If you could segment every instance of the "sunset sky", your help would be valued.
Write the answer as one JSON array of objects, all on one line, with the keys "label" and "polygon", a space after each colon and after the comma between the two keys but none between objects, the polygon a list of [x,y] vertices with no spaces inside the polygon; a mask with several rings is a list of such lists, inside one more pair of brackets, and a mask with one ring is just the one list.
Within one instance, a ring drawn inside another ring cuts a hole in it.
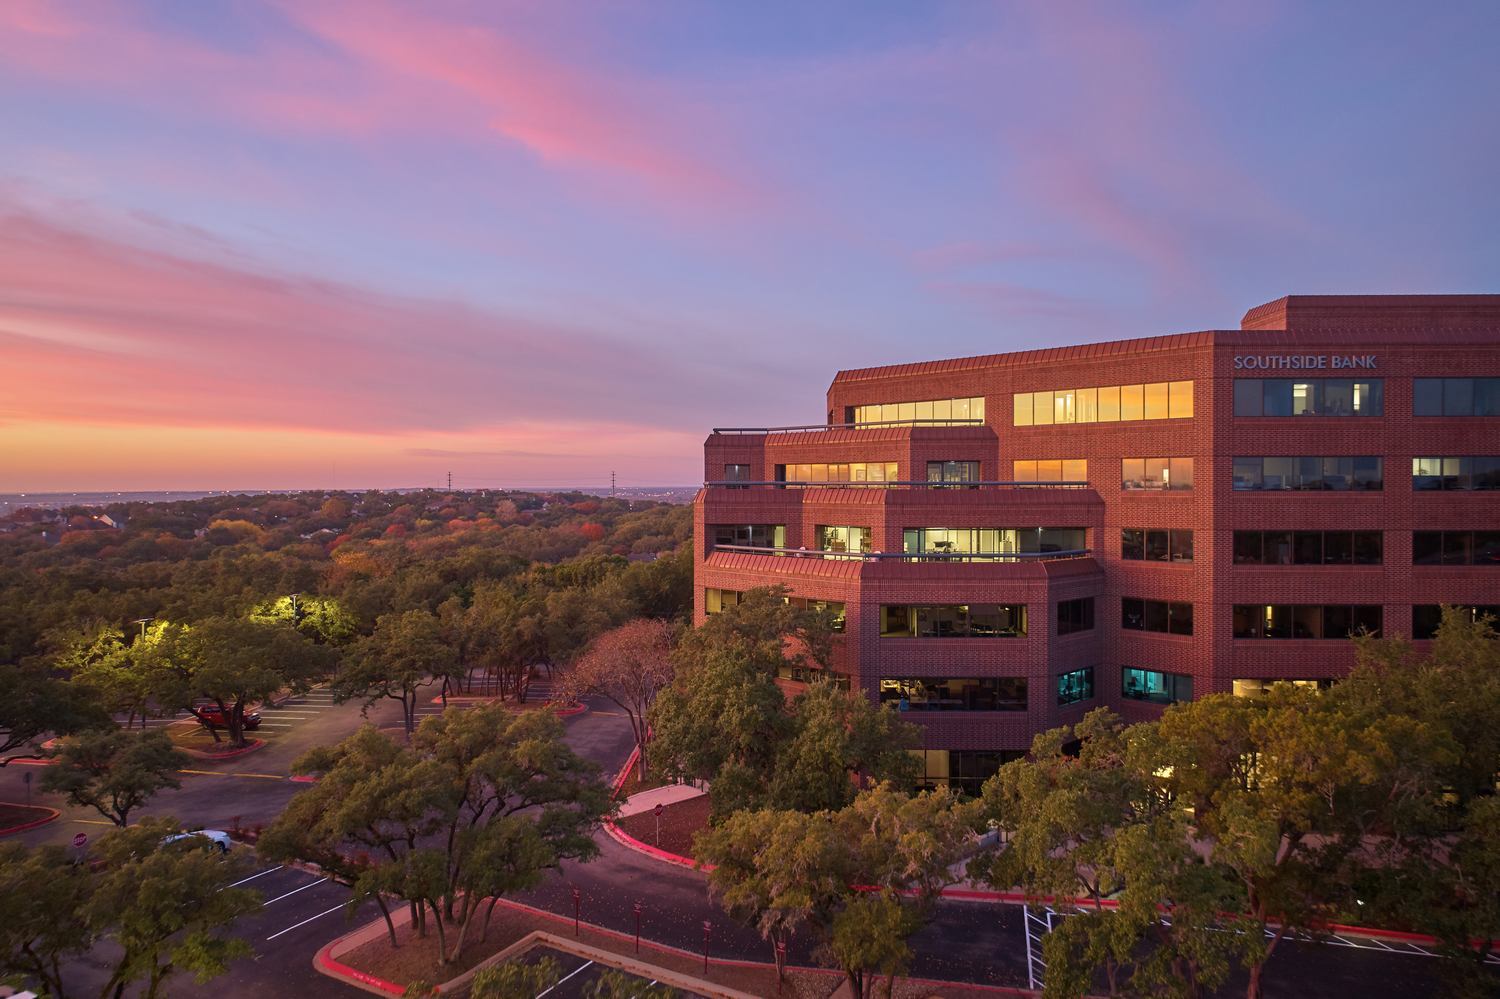
[{"label": "sunset sky", "polygon": [[451,469],[456,486],[603,485],[691,484],[701,478],[701,443],[710,426],[816,422],[829,379],[840,368],[1236,325],[1245,308],[1288,293],[1500,292],[1500,3],[975,3],[434,2],[190,0],[0,3],[0,491],[436,486]]}]

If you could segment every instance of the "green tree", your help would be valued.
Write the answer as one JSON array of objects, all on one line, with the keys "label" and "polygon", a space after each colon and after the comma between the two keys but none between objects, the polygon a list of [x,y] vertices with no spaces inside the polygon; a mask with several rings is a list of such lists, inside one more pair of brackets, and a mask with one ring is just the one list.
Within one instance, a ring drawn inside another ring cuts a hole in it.
[{"label": "green tree", "polygon": [[65,964],[87,951],[90,945],[89,931],[77,916],[89,894],[88,877],[84,868],[71,863],[66,848],[48,845],[31,850],[18,843],[0,843],[0,897],[5,899],[5,917],[0,920],[0,971],[22,975],[26,981],[40,985],[43,993],[59,997],[65,995],[61,972]]},{"label": "green tree", "polygon": [[43,755],[38,743],[48,736],[63,735],[109,727],[112,723],[107,713],[93,701],[87,688],[53,677],[40,666],[0,665],[0,768],[15,759],[32,759]]},{"label": "green tree", "polygon": [[910,962],[911,952],[907,939],[919,925],[893,892],[887,890],[855,896],[833,919],[827,949],[847,975],[854,999],[862,999],[873,994],[871,978],[878,973],[888,977],[887,995],[892,995],[895,976],[905,972]]},{"label": "green tree", "polygon": [[[923,924],[942,889],[955,881],[954,867],[973,838],[977,811],[973,805],[959,803],[946,789],[909,796],[882,784],[859,794],[847,809],[809,813],[787,810],[740,811],[697,835],[694,852],[701,863],[716,865],[709,877],[709,890],[731,917],[756,927],[768,941],[783,942],[793,930],[808,929],[840,964],[854,989],[863,991],[869,973],[889,974],[902,963],[906,938]],[[859,899],[872,888],[903,908],[900,918]],[[863,927],[858,924],[867,917],[875,921]]]},{"label": "green tree", "polygon": [[333,679],[332,689],[339,700],[362,699],[366,710],[384,697],[402,704],[404,728],[409,739],[415,728],[415,711],[418,695],[453,667],[456,659],[444,638],[440,621],[434,614],[424,610],[412,610],[405,613],[381,615],[373,633],[355,641]]},{"label": "green tree", "polygon": [[177,772],[188,764],[189,758],[175,748],[165,731],[153,730],[138,733],[118,730],[85,732],[64,743],[54,757],[54,765],[44,769],[40,783],[42,791],[65,794],[70,804],[93,808],[116,825],[123,827],[128,824],[129,815],[162,789],[181,787]]},{"label": "green tree", "polygon": [[102,871],[89,882],[89,895],[78,912],[92,934],[112,940],[120,952],[101,996],[122,997],[130,984],[144,982],[141,995],[155,999],[173,974],[191,973],[200,984],[226,972],[231,961],[253,953],[247,941],[227,935],[235,919],[260,908],[260,893],[232,885],[246,874],[246,865],[234,855],[224,856],[186,841],[163,843],[178,828],[174,819],[149,819],[134,827],[112,831],[99,840],[95,853],[105,863]]},{"label": "green tree", "polygon": [[921,765],[912,751],[921,748],[921,733],[918,727],[904,721],[892,707],[874,704],[862,694],[844,690],[829,680],[813,683],[791,704],[792,734],[778,750],[769,785],[768,802],[771,807],[805,810],[839,809],[851,803],[862,780],[890,783],[907,791],[914,787]]},{"label": "green tree", "polygon": [[340,644],[351,640],[358,633],[358,622],[337,599],[299,594],[294,597],[289,595],[257,604],[251,611],[249,618],[256,623],[290,625],[305,635],[323,644]]},{"label": "green tree", "polygon": [[244,721],[248,705],[265,700],[280,692],[302,693],[329,673],[334,659],[330,650],[313,642],[289,626],[263,623],[243,618],[217,617],[190,626],[169,625],[149,650],[154,700],[161,706],[189,710],[218,741],[218,730],[205,719],[204,700],[217,708],[232,746],[246,745]]},{"label": "green tree", "polygon": [[471,999],[514,999],[518,997],[534,997],[542,994],[556,985],[562,976],[561,967],[555,958],[544,957],[532,963],[511,960],[482,969],[473,976],[469,992]]}]

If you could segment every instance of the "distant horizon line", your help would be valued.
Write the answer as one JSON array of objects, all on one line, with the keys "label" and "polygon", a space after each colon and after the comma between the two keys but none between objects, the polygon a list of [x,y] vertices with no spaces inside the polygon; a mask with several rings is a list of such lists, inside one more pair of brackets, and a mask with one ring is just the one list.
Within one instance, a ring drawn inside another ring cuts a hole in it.
[{"label": "distant horizon line", "polygon": [[652,490],[697,488],[702,484],[692,483],[673,484],[619,485],[612,487],[607,484],[543,485],[427,486],[355,486],[343,487],[323,486],[231,488],[207,489],[174,488],[144,489],[36,489],[0,491],[0,497],[51,497],[89,495],[111,495],[126,496],[152,494],[250,495],[261,494],[284,494],[308,492],[412,492],[429,490],[439,492],[507,491],[512,492],[555,492],[589,490]]}]

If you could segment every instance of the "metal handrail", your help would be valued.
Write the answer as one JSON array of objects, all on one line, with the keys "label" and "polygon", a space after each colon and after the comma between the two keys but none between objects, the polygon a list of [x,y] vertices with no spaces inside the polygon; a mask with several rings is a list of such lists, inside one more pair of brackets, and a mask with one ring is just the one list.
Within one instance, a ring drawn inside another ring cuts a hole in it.
[{"label": "metal handrail", "polygon": [[704,482],[704,487],[766,487],[787,488],[791,487],[878,488],[903,487],[951,489],[978,488],[1089,488],[1088,480],[994,481],[981,481],[961,482],[924,480],[876,481],[859,481],[713,480]]},{"label": "metal handrail", "polygon": [[1004,562],[1040,561],[1091,557],[1091,549],[1064,550],[1053,552],[1015,552],[993,553],[957,552],[837,552],[828,550],[766,546],[733,545],[713,544],[711,550],[755,554],[768,554],[786,557],[812,558],[847,561],[872,561],[895,560],[917,562],[935,561]]},{"label": "metal handrail", "polygon": [[968,426],[985,426],[985,420],[972,418],[949,418],[947,419],[919,419],[814,425],[802,425],[758,428],[744,427],[713,428],[711,432],[715,434],[756,434],[806,432],[815,432],[828,430],[918,426],[935,427]]}]

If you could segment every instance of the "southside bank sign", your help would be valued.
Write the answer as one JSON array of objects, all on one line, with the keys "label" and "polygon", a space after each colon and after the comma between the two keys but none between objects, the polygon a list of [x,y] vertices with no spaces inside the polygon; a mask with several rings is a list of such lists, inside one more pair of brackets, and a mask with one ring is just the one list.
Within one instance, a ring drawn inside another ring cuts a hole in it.
[{"label": "southside bank sign", "polygon": [[1373,369],[1377,367],[1377,355],[1234,355],[1233,364],[1235,370],[1328,370]]}]

